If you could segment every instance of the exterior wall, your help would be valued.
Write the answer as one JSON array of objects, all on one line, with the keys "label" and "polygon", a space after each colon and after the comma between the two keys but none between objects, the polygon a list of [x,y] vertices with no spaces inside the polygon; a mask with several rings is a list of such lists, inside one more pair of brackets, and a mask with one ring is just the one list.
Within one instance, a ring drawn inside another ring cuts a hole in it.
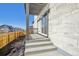
[{"label": "exterior wall", "polygon": [[[61,3],[59,4],[49,4],[43,9],[39,15],[36,20],[39,20],[42,16],[49,8],[50,10],[49,16],[48,23],[49,21],[48,26],[48,36],[54,45],[63,50],[72,55],[79,55],[79,4],[74,4],[76,3],[72,4],[64,4],[66,3],[62,4]],[[41,25],[40,20],[38,23],[38,27],[37,25],[38,29],[38,32],[41,33],[41,29],[40,31]]]},{"label": "exterior wall", "polygon": [[65,51],[72,55],[79,55],[79,47],[78,49],[79,45],[79,4],[50,4],[50,8],[49,21],[49,37],[54,44],[55,45]]}]

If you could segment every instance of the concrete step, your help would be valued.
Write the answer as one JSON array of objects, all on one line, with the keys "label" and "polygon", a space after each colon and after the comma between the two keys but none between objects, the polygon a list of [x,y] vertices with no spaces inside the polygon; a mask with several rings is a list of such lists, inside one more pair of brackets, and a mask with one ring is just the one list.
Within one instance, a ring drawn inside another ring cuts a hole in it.
[{"label": "concrete step", "polygon": [[25,55],[30,55],[39,54],[51,51],[58,49],[54,46],[53,47],[51,46],[47,46],[45,47],[40,47],[27,49],[25,51]]},{"label": "concrete step", "polygon": [[35,40],[27,40],[26,43],[30,43],[35,42],[33,43],[38,42],[49,41],[51,40],[48,39],[39,39]]},{"label": "concrete step", "polygon": [[43,36],[38,34],[31,34],[30,36],[34,39],[38,39],[47,38]]},{"label": "concrete step", "polygon": [[50,40],[50,39],[40,35],[35,34],[31,34],[30,38],[31,40],[26,41],[25,48],[25,55],[28,56],[62,56],[62,54],[58,52],[56,46],[54,46]]},{"label": "concrete step", "polygon": [[52,51],[47,51],[43,53],[42,51],[42,53],[30,54],[27,56],[65,56],[56,50],[50,50]]},{"label": "concrete step", "polygon": [[30,45],[27,46],[26,44],[26,50],[28,48],[37,47],[41,47],[42,46],[43,47],[53,45],[52,43],[44,43],[44,44],[32,45],[28,46]]},{"label": "concrete step", "polygon": [[48,44],[52,42],[48,41],[42,41],[40,42],[36,42],[26,43],[25,46],[37,45],[42,44]]},{"label": "concrete step", "polygon": [[51,49],[53,49],[51,50],[56,49],[56,47],[51,45],[47,45],[49,46],[41,46],[37,47],[27,48],[25,50],[26,53],[32,52],[45,50]]},{"label": "concrete step", "polygon": [[30,37],[31,40],[49,40],[49,38],[44,38],[46,37],[42,38],[35,38],[37,39],[33,38]]}]

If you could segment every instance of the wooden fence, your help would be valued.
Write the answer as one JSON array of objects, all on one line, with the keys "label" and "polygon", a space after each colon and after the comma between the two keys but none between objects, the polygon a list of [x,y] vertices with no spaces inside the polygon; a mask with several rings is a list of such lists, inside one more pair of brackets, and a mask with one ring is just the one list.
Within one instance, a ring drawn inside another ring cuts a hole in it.
[{"label": "wooden fence", "polygon": [[0,35],[0,50],[2,48],[14,40],[16,40],[18,37],[23,36],[24,36],[24,33],[20,31],[16,31],[18,32],[11,32],[3,34]]}]

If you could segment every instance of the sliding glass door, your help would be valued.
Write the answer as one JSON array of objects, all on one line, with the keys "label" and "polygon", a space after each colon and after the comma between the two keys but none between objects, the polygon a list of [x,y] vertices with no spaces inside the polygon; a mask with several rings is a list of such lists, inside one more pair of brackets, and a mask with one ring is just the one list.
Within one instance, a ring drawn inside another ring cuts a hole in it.
[{"label": "sliding glass door", "polygon": [[41,23],[42,27],[41,30],[42,28],[42,33],[48,35],[48,12],[49,14],[48,10],[43,16],[41,19]]}]

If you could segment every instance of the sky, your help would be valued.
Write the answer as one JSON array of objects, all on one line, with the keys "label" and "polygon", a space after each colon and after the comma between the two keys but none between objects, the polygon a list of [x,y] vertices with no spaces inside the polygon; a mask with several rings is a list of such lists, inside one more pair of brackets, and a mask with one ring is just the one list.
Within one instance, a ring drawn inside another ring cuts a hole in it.
[{"label": "sky", "polygon": [[[6,24],[4,25],[10,25],[14,27],[24,28],[25,30],[26,26],[26,16],[25,12],[24,5],[23,3],[15,4],[17,3],[4,3],[0,4],[0,25]],[[34,18],[33,15],[30,15],[30,23],[29,21],[30,26],[32,26],[32,22]]]}]

